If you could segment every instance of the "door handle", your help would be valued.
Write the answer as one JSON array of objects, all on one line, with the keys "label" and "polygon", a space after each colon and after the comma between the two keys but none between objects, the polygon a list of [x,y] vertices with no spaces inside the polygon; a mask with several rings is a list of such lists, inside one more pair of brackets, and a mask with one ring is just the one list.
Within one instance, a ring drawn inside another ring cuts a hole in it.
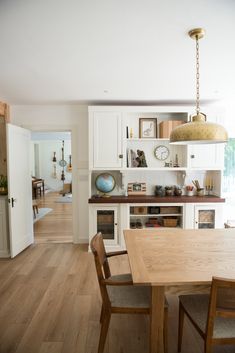
[{"label": "door handle", "polygon": [[12,208],[14,208],[15,205],[14,205],[17,200],[12,197],[11,199],[8,199],[8,202],[11,203]]}]

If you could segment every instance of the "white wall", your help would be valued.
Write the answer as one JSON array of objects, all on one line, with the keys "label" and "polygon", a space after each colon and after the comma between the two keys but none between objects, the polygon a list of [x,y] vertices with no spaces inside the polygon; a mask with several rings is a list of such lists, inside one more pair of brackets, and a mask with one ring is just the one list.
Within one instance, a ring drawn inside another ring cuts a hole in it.
[{"label": "white wall", "polygon": [[72,135],[73,177],[72,175],[73,191],[73,221],[74,241],[75,243],[84,242],[88,242],[88,165],[88,110],[87,106],[69,105],[31,105],[26,106],[20,105],[13,105],[11,108],[11,119],[12,123],[22,127],[30,129],[32,131],[71,131]]}]

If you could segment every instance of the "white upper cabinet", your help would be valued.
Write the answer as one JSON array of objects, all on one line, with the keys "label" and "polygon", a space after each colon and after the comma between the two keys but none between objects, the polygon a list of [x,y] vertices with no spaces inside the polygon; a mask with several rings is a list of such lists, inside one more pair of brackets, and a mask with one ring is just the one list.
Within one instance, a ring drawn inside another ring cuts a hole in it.
[{"label": "white upper cabinet", "polygon": [[224,145],[222,144],[206,144],[204,145],[190,145],[189,148],[189,168],[210,169],[223,169],[224,165]]},{"label": "white upper cabinet", "polygon": [[[189,159],[188,164],[189,168],[210,169],[224,169],[224,150],[225,144],[206,144],[204,145],[189,145],[188,155]],[[204,112],[207,114],[207,121],[218,123],[222,125],[224,124],[221,118],[224,112],[218,113],[218,111],[209,109],[209,110]]]},{"label": "white upper cabinet", "polygon": [[122,119],[121,121],[122,116],[121,112],[109,111],[90,111],[89,123],[90,123],[89,129],[90,133],[90,169],[97,169],[101,168],[106,169],[117,169],[122,168],[123,155],[122,152]]},{"label": "white upper cabinet", "polygon": [[[97,169],[102,169],[107,170],[114,169],[136,170],[132,165],[130,168],[130,151],[132,150],[136,153],[137,149],[144,151],[147,163],[148,169],[165,171],[170,170],[200,169],[203,170],[222,170],[224,166],[224,144],[191,145],[181,146],[169,144],[169,135],[166,139],[160,135],[160,126],[163,122],[179,120],[186,122],[188,118],[188,113],[189,107],[159,107],[109,106],[105,107],[91,106],[89,109],[89,166],[90,170]],[[153,120],[157,122],[157,132],[153,138],[142,138],[140,131],[141,121],[145,119],[148,120]],[[160,160],[153,154],[157,147],[165,145],[170,154],[166,160]],[[223,113],[209,108],[205,112],[209,121],[221,122],[219,118],[223,117]],[[138,170],[144,170],[144,168],[138,168]],[[178,167],[174,167],[177,163]]]}]

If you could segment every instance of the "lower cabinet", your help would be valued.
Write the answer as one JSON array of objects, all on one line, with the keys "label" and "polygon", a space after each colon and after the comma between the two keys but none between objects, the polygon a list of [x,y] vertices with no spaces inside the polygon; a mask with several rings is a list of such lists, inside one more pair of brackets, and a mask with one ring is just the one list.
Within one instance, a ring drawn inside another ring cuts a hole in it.
[{"label": "lower cabinet", "polygon": [[123,244],[123,229],[127,227],[122,223],[123,215],[122,217],[123,205],[119,204],[111,205],[104,204],[106,205],[100,205],[98,206],[90,205],[89,210],[89,228],[90,240],[96,233],[101,232],[103,236],[105,244],[109,250],[113,249],[126,248]]},{"label": "lower cabinet", "polygon": [[195,205],[194,210],[194,218],[195,222],[194,225],[194,229],[208,229],[223,228],[223,213],[222,215],[223,207],[220,205],[216,205],[211,204],[207,205]]},{"label": "lower cabinet", "polygon": [[209,229],[222,228],[224,227],[223,222],[223,204],[215,204],[211,203],[207,204],[192,204],[185,204],[185,220],[184,229]]},{"label": "lower cabinet", "polygon": [[112,251],[116,249],[125,249],[125,243],[123,233],[123,229],[138,229],[145,228],[147,236],[148,229],[155,229],[159,231],[166,228],[199,229],[223,228],[223,204],[215,203],[204,204],[195,203],[163,204],[102,204],[89,206],[89,240],[98,232],[101,232],[103,236],[105,245],[108,251]]},{"label": "lower cabinet", "polygon": [[9,242],[8,222],[8,210],[7,195],[6,197],[4,196],[0,197],[0,258],[9,257],[10,257]]}]

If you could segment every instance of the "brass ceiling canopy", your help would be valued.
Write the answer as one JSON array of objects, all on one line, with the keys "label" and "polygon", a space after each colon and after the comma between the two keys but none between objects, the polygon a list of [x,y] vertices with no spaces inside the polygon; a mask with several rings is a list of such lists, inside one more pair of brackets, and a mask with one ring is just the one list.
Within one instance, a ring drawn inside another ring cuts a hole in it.
[{"label": "brass ceiling canopy", "polygon": [[200,77],[199,72],[199,39],[203,38],[205,34],[205,30],[201,28],[197,28],[189,31],[188,33],[190,37],[196,41],[196,115],[191,117],[191,121],[187,123],[177,127],[171,132],[170,139],[170,143],[177,144],[206,144],[225,143],[228,139],[228,135],[224,127],[218,124],[206,121],[206,115],[200,112],[200,98],[199,87],[200,89],[199,80]]}]

